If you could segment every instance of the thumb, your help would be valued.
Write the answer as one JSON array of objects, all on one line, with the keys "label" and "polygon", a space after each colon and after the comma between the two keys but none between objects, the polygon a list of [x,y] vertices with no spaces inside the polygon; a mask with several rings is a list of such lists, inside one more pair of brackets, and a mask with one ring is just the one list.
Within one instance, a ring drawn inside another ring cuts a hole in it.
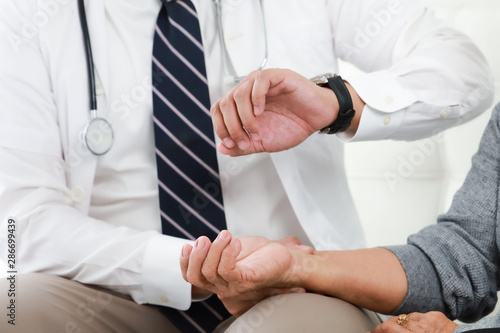
[{"label": "thumb", "polygon": [[261,115],[265,111],[266,96],[268,92],[271,85],[270,79],[268,76],[269,70],[265,70],[263,71],[256,71],[255,73],[251,73],[255,76],[254,78],[254,82],[251,97],[253,108],[254,115],[257,116]]},{"label": "thumb", "polygon": [[293,248],[297,249],[302,252],[306,254],[312,255],[316,251],[311,247],[306,245],[300,244],[302,245],[297,245],[293,247]]},{"label": "thumb", "polygon": [[242,247],[241,241],[237,238],[233,238],[223,251],[221,255],[218,271],[219,275],[226,281],[229,282],[241,280],[241,276],[236,266],[237,262],[237,256],[241,253]]}]

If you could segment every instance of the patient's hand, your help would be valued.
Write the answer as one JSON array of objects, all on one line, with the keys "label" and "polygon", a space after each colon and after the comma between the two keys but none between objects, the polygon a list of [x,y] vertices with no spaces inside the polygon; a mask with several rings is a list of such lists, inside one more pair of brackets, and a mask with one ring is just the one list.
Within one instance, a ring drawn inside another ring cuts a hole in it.
[{"label": "patient's hand", "polygon": [[431,311],[433,312],[421,313],[410,313],[407,320],[398,324],[398,317],[391,317],[382,324],[373,329],[371,333],[413,333],[452,333],[458,325],[450,320],[441,312]]},{"label": "patient's hand", "polygon": [[240,315],[259,301],[273,295],[292,292],[305,292],[295,279],[293,272],[296,257],[313,252],[312,248],[303,245],[295,238],[288,238],[278,242],[269,240],[263,237],[245,237],[235,240],[228,231],[223,231],[212,245],[207,237],[200,237],[193,247],[188,244],[184,246],[180,262],[184,279],[195,286],[209,290],[217,294],[232,314]]}]

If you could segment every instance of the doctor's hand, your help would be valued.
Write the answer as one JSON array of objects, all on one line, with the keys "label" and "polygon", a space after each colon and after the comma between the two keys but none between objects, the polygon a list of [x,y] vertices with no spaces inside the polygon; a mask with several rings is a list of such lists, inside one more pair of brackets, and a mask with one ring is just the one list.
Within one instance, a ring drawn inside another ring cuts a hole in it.
[{"label": "doctor's hand", "polygon": [[[217,101],[211,108],[211,113],[216,134],[222,141],[218,148],[220,152],[227,155],[236,156],[262,152],[276,152],[291,148],[301,143],[309,136],[315,132],[329,125],[336,119],[339,107],[337,97],[331,89],[320,87],[308,79],[290,70],[280,69],[269,69],[251,72],[245,79]],[[355,110],[362,109],[362,101],[350,85],[346,84],[351,94]],[[355,131],[359,122],[360,112],[357,112],[348,131]]]},{"label": "doctor's hand", "polygon": [[[396,317],[392,317],[371,331],[371,333],[452,333],[458,325],[447,318],[443,313],[434,311],[426,313],[411,313],[406,316],[406,320],[401,320],[403,315]],[[398,318],[400,319],[398,324]]]},{"label": "doctor's hand", "polygon": [[188,244],[184,246],[180,260],[181,268],[184,279],[193,285],[216,293],[231,314],[238,316],[242,314],[257,303],[268,297],[279,294],[295,292],[305,292],[304,288],[299,287],[297,282],[292,279],[295,257],[304,254],[313,254],[313,249],[300,243],[295,237],[287,238],[280,241],[271,241],[262,237],[243,237],[235,240],[228,231],[223,231],[212,244],[207,237],[200,237],[196,242],[194,247]]}]

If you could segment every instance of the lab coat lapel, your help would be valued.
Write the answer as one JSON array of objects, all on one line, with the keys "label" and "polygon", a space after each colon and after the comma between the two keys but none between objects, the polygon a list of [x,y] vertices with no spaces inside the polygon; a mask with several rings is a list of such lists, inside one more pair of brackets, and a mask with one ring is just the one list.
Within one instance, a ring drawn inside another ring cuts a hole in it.
[{"label": "lab coat lapel", "polygon": [[[291,149],[281,152],[272,154],[271,157],[296,215],[309,238],[317,250],[350,248],[346,241],[338,232],[318,204],[310,194],[310,189],[304,181],[301,172],[314,172],[314,170],[302,170],[296,167],[298,164],[295,159],[301,158],[296,149]],[[315,149],[309,146],[308,149]]]}]

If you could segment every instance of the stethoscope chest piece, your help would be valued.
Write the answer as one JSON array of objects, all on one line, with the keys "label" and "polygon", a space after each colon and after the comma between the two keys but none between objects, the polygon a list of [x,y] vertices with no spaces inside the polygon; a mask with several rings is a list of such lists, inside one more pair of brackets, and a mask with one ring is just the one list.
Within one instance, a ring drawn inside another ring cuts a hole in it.
[{"label": "stethoscope chest piece", "polygon": [[111,148],[113,144],[114,140],[114,133],[111,125],[106,119],[97,117],[90,120],[90,121],[85,128],[83,134],[83,140],[85,144],[89,151],[96,155],[102,155],[108,152]]}]

